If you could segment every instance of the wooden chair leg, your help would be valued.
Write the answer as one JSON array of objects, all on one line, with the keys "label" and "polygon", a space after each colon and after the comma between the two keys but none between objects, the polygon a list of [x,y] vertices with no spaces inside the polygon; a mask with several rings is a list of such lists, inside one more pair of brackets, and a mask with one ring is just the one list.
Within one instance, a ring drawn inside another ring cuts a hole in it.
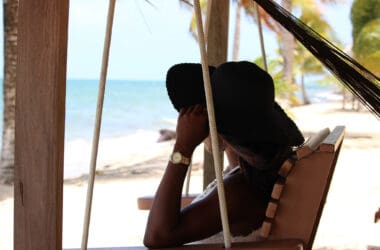
[{"label": "wooden chair leg", "polygon": [[374,217],[374,221],[376,224],[379,220],[380,222],[380,207],[377,212],[376,212]]}]

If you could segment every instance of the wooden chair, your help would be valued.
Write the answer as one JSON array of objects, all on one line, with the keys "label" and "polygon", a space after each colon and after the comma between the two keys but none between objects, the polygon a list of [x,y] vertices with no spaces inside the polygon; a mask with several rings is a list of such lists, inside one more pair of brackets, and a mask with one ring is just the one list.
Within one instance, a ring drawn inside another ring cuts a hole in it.
[{"label": "wooden chair", "polygon": [[267,218],[262,227],[261,236],[270,241],[275,240],[296,239],[301,240],[305,249],[311,249],[326,199],[332,177],[336,163],[343,140],[345,127],[339,125],[330,133],[329,129],[322,130],[307,141],[304,146],[297,151],[297,158],[294,162],[292,159],[287,160],[280,169],[280,174],[284,177],[285,181],[276,183],[273,190],[272,195],[273,200],[269,203],[266,214]]},{"label": "wooden chair", "polygon": [[[246,243],[233,243],[232,248],[237,249],[272,250],[278,249],[285,250],[310,250],[312,246],[325,202],[335,167],[342,144],[345,130],[345,126],[336,126],[332,132],[327,128],[312,136],[302,147],[297,150],[295,158],[288,159],[281,167],[279,173],[284,179],[280,182],[276,183],[273,189],[271,202],[268,205],[266,213],[267,218],[264,222],[261,231],[262,241]],[[170,249],[207,250],[224,249],[223,244],[200,244],[198,245],[191,244]],[[145,249],[144,247],[117,248],[119,249],[140,250]]]}]

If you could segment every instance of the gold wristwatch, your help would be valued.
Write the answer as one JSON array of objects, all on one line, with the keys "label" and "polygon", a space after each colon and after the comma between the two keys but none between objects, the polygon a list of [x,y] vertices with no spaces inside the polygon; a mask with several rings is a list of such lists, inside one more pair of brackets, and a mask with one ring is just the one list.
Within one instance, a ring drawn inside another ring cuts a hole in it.
[{"label": "gold wristwatch", "polygon": [[179,164],[190,165],[191,159],[187,157],[186,157],[182,154],[179,152],[177,151],[172,153],[169,160],[174,164]]}]

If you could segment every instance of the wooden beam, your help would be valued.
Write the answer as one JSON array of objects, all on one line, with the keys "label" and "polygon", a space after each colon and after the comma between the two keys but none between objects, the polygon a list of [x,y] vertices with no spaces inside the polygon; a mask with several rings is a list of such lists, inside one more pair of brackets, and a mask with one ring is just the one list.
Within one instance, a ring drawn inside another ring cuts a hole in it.
[{"label": "wooden beam", "polygon": [[[218,66],[222,63],[226,62],[227,58],[228,44],[228,34],[229,12],[229,0],[215,0],[209,1],[212,5],[208,8],[207,25],[208,30],[207,33],[207,47],[208,61],[210,65]],[[214,164],[212,154],[205,150],[204,151],[204,175],[203,184],[204,188],[212,181],[215,179]]]},{"label": "wooden beam", "polygon": [[229,8],[229,0],[211,0],[211,6],[210,10],[208,14],[208,29],[207,36],[208,44],[207,49],[208,57],[208,61],[210,65],[218,66],[220,64],[226,62],[227,58],[228,46]]},{"label": "wooden beam", "polygon": [[64,136],[66,76],[67,46],[68,18],[68,0],[19,0],[18,51],[16,97],[15,177],[14,208],[14,250],[45,249],[62,249],[62,220]]},{"label": "wooden beam", "polygon": [[[231,249],[238,250],[303,250],[303,244],[300,240],[294,239],[285,239],[287,240],[263,241],[244,242],[238,243],[233,243]],[[158,250],[224,250],[226,249],[223,244],[189,244],[177,247],[165,248],[158,248]],[[129,247],[120,247],[92,248],[88,250],[149,250],[148,248],[139,246],[133,246]],[[68,250],[78,250],[76,249],[65,249]]]}]

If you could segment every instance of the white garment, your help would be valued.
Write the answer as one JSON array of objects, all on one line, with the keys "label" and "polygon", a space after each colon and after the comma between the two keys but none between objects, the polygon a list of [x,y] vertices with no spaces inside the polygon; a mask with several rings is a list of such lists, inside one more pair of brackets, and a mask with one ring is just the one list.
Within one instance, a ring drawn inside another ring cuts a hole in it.
[{"label": "white garment", "polygon": [[[259,229],[252,231],[249,235],[243,236],[232,236],[231,234],[231,241],[232,243],[241,242],[250,242],[262,240],[262,238],[260,238],[260,229]],[[219,232],[219,233],[213,235],[209,237],[192,243],[193,244],[220,244],[224,243],[224,239],[223,232]]]},{"label": "white garment", "polygon": [[[232,236],[231,234],[231,241],[232,243],[239,242],[249,242],[256,241],[260,240],[260,229],[256,229],[258,230],[254,230],[249,234],[245,236]],[[193,244],[202,244],[223,243],[224,239],[223,232],[220,232],[216,234],[204,239],[199,241],[193,242]],[[211,192],[217,188],[217,181],[216,179],[208,185],[203,192],[196,197],[192,202],[193,203],[201,200],[208,196]],[[238,165],[225,175],[224,175],[223,179],[237,172],[240,168]]]}]

